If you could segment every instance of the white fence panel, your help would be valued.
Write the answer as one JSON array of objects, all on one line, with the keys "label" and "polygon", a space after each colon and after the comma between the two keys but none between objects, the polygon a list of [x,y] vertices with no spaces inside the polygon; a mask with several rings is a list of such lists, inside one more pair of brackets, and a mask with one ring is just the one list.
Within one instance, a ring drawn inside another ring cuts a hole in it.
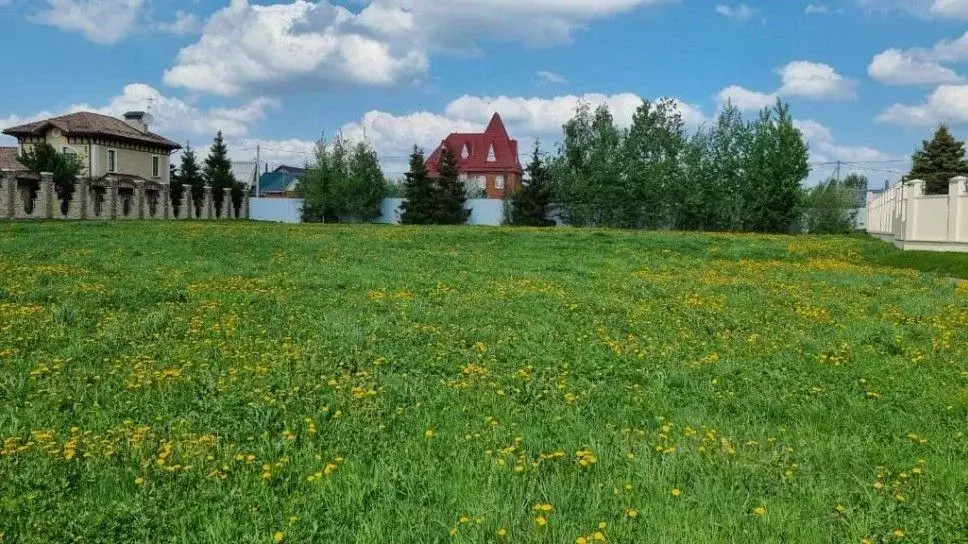
[{"label": "white fence panel", "polygon": [[250,201],[250,219],[254,220],[287,223],[300,223],[303,204],[303,199],[277,198],[252,198]]},{"label": "white fence panel", "polygon": [[[504,213],[504,201],[495,199],[469,199],[466,206],[471,212],[467,221],[467,225],[499,226],[503,223]],[[382,216],[375,222],[387,224],[399,224],[402,213],[401,207],[405,199],[401,198],[388,198],[383,201],[381,209]]]}]

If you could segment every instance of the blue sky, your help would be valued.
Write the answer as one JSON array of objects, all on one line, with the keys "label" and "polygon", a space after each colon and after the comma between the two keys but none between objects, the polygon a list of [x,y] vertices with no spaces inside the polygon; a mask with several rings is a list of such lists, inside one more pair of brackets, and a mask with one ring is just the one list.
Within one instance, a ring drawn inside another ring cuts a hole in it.
[{"label": "blue sky", "polygon": [[[402,169],[403,157],[414,142],[431,148],[451,131],[481,129],[493,111],[499,111],[524,149],[537,137],[552,145],[579,96],[611,105],[619,122],[626,123],[640,98],[672,97],[680,101],[685,118],[692,128],[712,118],[727,97],[751,114],[778,95],[789,103],[810,145],[815,164],[839,160],[858,164],[875,182],[896,178],[913,149],[941,121],[951,122],[957,135],[968,136],[968,0],[701,1],[697,0],[478,0],[472,3],[431,0],[297,0],[0,0],[0,38],[6,50],[0,126],[85,108],[115,115],[152,103],[157,133],[205,147],[216,130],[225,130],[235,159],[249,160],[258,144],[272,163],[302,163],[320,133],[366,137],[378,148],[391,175]],[[830,166],[817,166],[814,178],[830,173]]]}]

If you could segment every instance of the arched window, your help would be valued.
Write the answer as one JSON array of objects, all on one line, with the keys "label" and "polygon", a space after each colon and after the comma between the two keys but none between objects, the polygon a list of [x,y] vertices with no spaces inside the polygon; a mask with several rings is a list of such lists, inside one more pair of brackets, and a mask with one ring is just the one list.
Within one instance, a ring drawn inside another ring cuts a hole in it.
[{"label": "arched window", "polygon": [[503,190],[505,187],[505,177],[502,175],[498,175],[495,179],[495,188],[499,190]]},{"label": "arched window", "polygon": [[469,157],[469,150],[467,144],[464,144],[461,153],[461,158],[465,160]]}]

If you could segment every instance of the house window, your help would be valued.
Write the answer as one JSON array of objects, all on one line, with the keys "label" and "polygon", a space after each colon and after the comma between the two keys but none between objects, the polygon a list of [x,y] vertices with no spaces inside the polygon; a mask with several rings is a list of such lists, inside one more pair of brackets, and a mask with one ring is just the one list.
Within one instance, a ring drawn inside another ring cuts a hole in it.
[{"label": "house window", "polygon": [[466,160],[469,156],[469,150],[467,144],[464,144],[463,149],[462,147],[461,157]]},{"label": "house window", "polygon": [[62,153],[66,155],[71,154],[75,154],[75,151],[71,148],[67,146],[62,147]]},{"label": "house window", "polygon": [[502,175],[498,175],[495,179],[495,188],[499,190],[503,190],[505,187],[505,177]]},{"label": "house window", "polygon": [[152,156],[152,175],[155,179],[160,177],[160,157],[156,156]]},{"label": "house window", "polygon": [[481,176],[477,176],[477,184],[480,189],[486,189],[486,177],[483,175],[479,175]]},{"label": "house window", "polygon": [[107,167],[107,171],[110,173],[117,173],[117,161],[116,150],[108,150],[107,155],[108,164]]},{"label": "house window", "polygon": [[496,154],[492,143],[489,147],[488,155],[487,158],[487,162],[496,162]]}]

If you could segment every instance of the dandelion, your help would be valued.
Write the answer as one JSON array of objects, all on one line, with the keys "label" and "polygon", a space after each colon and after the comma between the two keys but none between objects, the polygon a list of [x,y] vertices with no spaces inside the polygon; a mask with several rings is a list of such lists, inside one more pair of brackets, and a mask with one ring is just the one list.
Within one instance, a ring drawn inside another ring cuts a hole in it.
[{"label": "dandelion", "polygon": [[900,539],[904,538],[905,534],[904,530],[900,528],[893,530],[892,534],[895,538]]},{"label": "dandelion", "polygon": [[143,477],[137,477],[135,480],[135,484],[141,486],[139,485],[143,485],[145,482],[145,481]]},{"label": "dandelion", "polygon": [[507,530],[502,527],[497,530],[497,536],[500,538],[505,538],[507,534]]},{"label": "dandelion", "polygon": [[284,541],[285,537],[285,533],[281,531],[277,531],[273,536],[273,542],[275,543],[279,543]]},{"label": "dandelion", "polygon": [[767,511],[765,507],[761,505],[756,507],[753,512],[756,516],[764,516],[767,512]]},{"label": "dandelion", "polygon": [[604,529],[607,527],[607,523],[604,521],[603,521],[598,524],[599,529]]},{"label": "dandelion", "polygon": [[674,497],[680,497],[682,493],[680,489],[678,488],[674,488],[671,493]]},{"label": "dandelion", "polygon": [[436,432],[432,429],[427,429],[424,434],[427,439],[433,438],[436,434]]},{"label": "dandelion", "polygon": [[456,536],[458,533],[458,532],[457,528],[451,528],[449,531],[449,535],[452,537]]},{"label": "dandelion", "polygon": [[538,503],[533,507],[533,511],[537,512],[541,512],[548,513],[553,511],[554,509],[553,505],[549,503]]},{"label": "dandelion", "polygon": [[638,510],[629,508],[630,509],[626,509],[626,516],[630,519],[635,519],[637,518],[639,514]]},{"label": "dandelion", "polygon": [[536,523],[539,527],[543,527],[547,525],[547,520],[544,516],[540,515],[535,518]]}]

